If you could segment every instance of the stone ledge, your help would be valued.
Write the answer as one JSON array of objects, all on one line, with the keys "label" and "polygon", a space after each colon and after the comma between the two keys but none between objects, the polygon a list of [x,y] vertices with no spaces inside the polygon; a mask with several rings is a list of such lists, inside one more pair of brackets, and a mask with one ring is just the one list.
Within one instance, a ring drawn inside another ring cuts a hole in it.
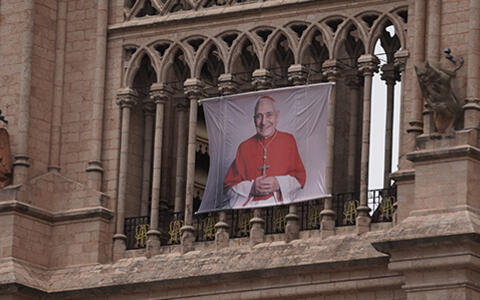
[{"label": "stone ledge", "polygon": [[456,243],[465,241],[480,242],[480,218],[476,213],[466,210],[461,211],[454,211],[449,213],[425,215],[411,215],[389,231],[385,232],[384,237],[372,242],[372,246],[379,251],[385,253],[392,249],[397,249],[428,245],[432,245],[447,241]]},{"label": "stone ledge", "polygon": [[[166,293],[161,296],[170,299],[173,294],[184,293],[186,279],[190,283],[187,294],[195,291],[195,295],[214,292],[226,295],[232,293],[249,293],[254,289],[260,294],[273,289],[288,294],[295,290],[306,295],[323,293],[323,294],[383,288],[391,288],[400,289],[402,279],[398,274],[387,271],[388,256],[378,252],[371,246],[371,242],[377,239],[383,232],[375,232],[362,235],[333,236],[324,240],[318,239],[298,240],[294,243],[266,243],[260,247],[248,247],[226,248],[217,252],[203,251],[193,251],[183,255],[176,253],[158,255],[148,259],[144,257],[123,259],[111,264],[101,264],[82,266],[39,272],[32,266],[32,271],[24,271],[31,266],[17,263],[13,265],[9,262],[6,268],[0,259],[0,287],[15,283],[26,285],[47,293],[47,298],[60,299],[74,296],[81,291],[82,295],[103,295],[127,291],[161,290]],[[28,275],[28,279],[18,276],[17,272]],[[345,277],[333,278],[339,271]],[[272,287],[271,282],[277,283]]]},{"label": "stone ledge", "polygon": [[53,213],[37,207],[24,203],[14,200],[6,201],[0,202],[0,213],[7,212],[16,212],[34,217],[52,223],[64,221],[84,219],[99,217],[105,219],[110,220],[113,216],[113,212],[103,207],[92,207],[80,209],[76,209],[58,212]]},{"label": "stone ledge", "polygon": [[465,157],[470,157],[475,159],[480,160],[480,149],[469,145],[463,145],[459,146],[446,148],[434,149],[416,151],[412,153],[407,154],[407,159],[413,162],[426,162],[434,160],[447,159]]},{"label": "stone ledge", "polygon": [[390,179],[394,180],[395,181],[413,181],[415,178],[415,170],[413,169],[409,169],[407,170],[399,170],[395,172],[390,175]]}]

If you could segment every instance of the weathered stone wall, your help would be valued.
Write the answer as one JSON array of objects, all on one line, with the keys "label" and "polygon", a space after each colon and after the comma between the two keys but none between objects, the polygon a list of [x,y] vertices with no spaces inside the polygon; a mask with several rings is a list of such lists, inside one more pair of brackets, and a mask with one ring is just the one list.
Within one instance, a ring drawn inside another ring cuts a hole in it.
[{"label": "weathered stone wall", "polygon": [[65,48],[65,66],[62,120],[62,142],[60,166],[63,174],[72,179],[86,184],[87,174],[85,170],[87,166],[91,134],[91,122],[93,105],[92,101],[93,93],[95,63],[95,38],[97,15],[97,1],[91,0],[76,0],[67,2],[67,28]]}]

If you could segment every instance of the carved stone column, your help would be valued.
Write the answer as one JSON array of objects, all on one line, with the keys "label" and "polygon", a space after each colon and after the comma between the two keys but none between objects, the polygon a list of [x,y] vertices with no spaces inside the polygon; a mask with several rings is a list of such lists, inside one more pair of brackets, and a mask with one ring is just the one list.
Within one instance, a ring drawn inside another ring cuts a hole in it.
[{"label": "carved stone column", "polygon": [[92,97],[93,103],[91,126],[90,159],[87,166],[88,183],[89,187],[97,190],[101,190],[103,173],[104,171],[101,159],[103,126],[105,83],[107,48],[107,32],[108,22],[109,0],[98,0],[97,5],[96,44],[95,47],[95,67],[93,93]]},{"label": "carved stone column", "polygon": [[[265,229],[264,227],[265,221],[262,217],[262,208],[255,208],[253,212],[253,217],[250,221],[251,225],[250,234],[250,242],[251,246],[264,242],[265,238]],[[269,71],[265,69],[258,69],[253,72],[252,77],[252,83],[256,90],[268,89],[273,87],[272,78]]]},{"label": "carved stone column", "polygon": [[[396,224],[399,219],[403,219],[408,213],[408,208],[404,205],[399,207],[400,202],[406,203],[413,196],[404,193],[412,193],[412,188],[410,187],[414,184],[412,176],[413,171],[409,170],[404,171],[404,168],[409,165],[406,162],[406,155],[409,151],[408,146],[404,141],[409,137],[405,130],[406,124],[401,121],[399,131],[399,170],[392,174],[392,179],[394,179],[397,187],[397,196],[393,205],[395,210],[393,218],[393,223]],[[402,80],[404,79],[406,64],[409,53],[407,50],[400,50],[395,53],[394,58],[394,65],[401,79]],[[402,86],[401,98],[400,103],[403,104],[405,95],[406,85],[404,81],[402,81]],[[400,112],[400,120],[405,120],[405,111],[401,107]]]},{"label": "carved stone column", "polygon": [[121,135],[120,156],[117,201],[116,228],[115,234],[113,237],[114,241],[113,248],[113,252],[114,260],[117,260],[123,257],[126,249],[126,238],[124,230],[125,208],[126,190],[128,170],[129,138],[130,118],[131,108],[136,104],[138,95],[134,90],[126,88],[118,91],[117,96],[117,103],[121,109],[122,122],[121,127]]},{"label": "carved stone column", "polygon": [[[300,228],[299,221],[300,217],[298,215],[298,209],[297,204],[290,204],[288,213],[285,217],[286,221],[285,232],[285,237],[287,242],[298,239],[299,237]],[[304,66],[299,64],[295,64],[297,65],[292,65],[288,68],[288,72],[289,80],[294,85],[302,85],[306,83],[307,79],[307,73]]]},{"label": "carved stone column", "polygon": [[[423,132],[423,119],[422,115],[423,109],[423,101],[421,91],[417,82],[412,80],[412,97],[401,105],[404,106],[403,110],[408,111],[406,106],[411,105],[411,112],[409,118],[410,119],[407,130],[408,138],[405,142],[408,148],[407,153],[415,150],[416,144],[416,137]],[[414,13],[413,28],[415,28],[412,53],[413,55],[413,62],[416,66],[425,60],[425,36],[426,4],[426,0],[416,0],[414,3]],[[408,76],[416,77],[415,72],[412,68]],[[411,164],[409,161],[405,161],[406,167],[411,168]]]},{"label": "carved stone column", "polygon": [[364,75],[363,107],[362,132],[361,164],[360,185],[360,205],[357,207],[358,215],[356,222],[357,229],[357,233],[361,234],[369,231],[370,224],[371,220],[369,214],[370,209],[367,204],[368,190],[368,179],[369,157],[370,135],[370,127],[371,119],[370,115],[371,111],[371,100],[372,78],[374,73],[378,71],[378,67],[379,61],[377,57],[373,55],[363,55],[358,59],[359,71]]},{"label": "carved stone column", "polygon": [[183,98],[176,104],[177,122],[177,138],[176,161],[175,197],[174,208],[174,212],[177,213],[184,211],[185,197],[185,188],[186,166],[186,151],[187,135],[186,116],[188,109],[188,102]]},{"label": "carved stone column", "polygon": [[141,199],[141,207],[140,212],[141,216],[145,216],[149,213],[148,208],[150,193],[151,172],[152,160],[152,142],[153,130],[155,111],[155,104],[149,96],[143,101],[144,121],[144,143],[143,166],[142,184]]},{"label": "carved stone column", "polygon": [[347,183],[349,192],[356,192],[358,187],[357,184],[357,153],[358,131],[358,124],[359,104],[360,88],[362,83],[357,68],[345,73],[345,82],[350,92],[349,96],[350,104],[349,103],[350,111],[350,118],[348,138],[348,144]]},{"label": "carved stone column", "polygon": [[[322,238],[326,238],[335,234],[335,218],[336,214],[333,208],[333,169],[334,155],[335,119],[336,97],[336,84],[332,88],[331,95],[328,107],[327,133],[326,174],[326,186],[328,195],[325,199],[324,208],[321,213],[321,234]],[[336,83],[339,73],[340,67],[337,61],[332,59],[324,62],[322,66],[322,75],[327,78],[329,82]]]},{"label": "carved stone column", "polygon": [[470,98],[465,99],[465,103],[463,107],[464,113],[464,128],[467,129],[475,128],[479,128],[480,124],[480,99],[472,97]]},{"label": "carved stone column", "polygon": [[25,20],[25,26],[22,41],[23,45],[21,51],[21,65],[20,70],[22,70],[20,84],[18,108],[18,119],[22,121],[18,123],[18,130],[16,138],[16,154],[14,155],[13,168],[13,184],[16,185],[25,183],[28,178],[28,170],[30,165],[29,160],[28,147],[29,131],[30,109],[30,101],[32,86],[32,58],[34,35],[34,0],[24,0]]},{"label": "carved stone column", "polygon": [[480,67],[480,55],[477,50],[480,49],[480,1],[474,0],[470,0],[469,15],[469,23],[468,40],[469,44],[467,50],[468,56],[467,75],[467,98],[463,107],[464,111],[464,129],[477,128],[480,126],[480,97],[479,93]]},{"label": "carved stone column", "polygon": [[[407,131],[408,126],[405,122],[407,115],[404,108],[400,108],[400,120],[401,120],[399,128],[400,135],[399,140],[399,170],[397,173],[404,171],[402,169],[406,168],[410,164],[405,157],[409,150],[409,146],[407,142],[409,133]],[[410,54],[409,54],[408,50],[398,50],[394,55],[394,65],[399,75],[401,82],[401,97],[400,101],[401,105],[404,105],[405,99],[405,93],[407,86],[406,82],[404,81],[405,77],[407,60]]]},{"label": "carved stone column", "polygon": [[[216,232],[215,237],[216,248],[219,249],[223,248],[228,247],[229,243],[229,226],[227,222],[227,216],[226,211],[219,211],[219,221],[215,225]],[[218,82],[218,87],[220,94],[224,96],[234,94],[238,91],[236,82],[233,79],[232,74],[223,74],[218,77],[219,84]]]},{"label": "carved stone column", "polygon": [[151,199],[150,222],[150,229],[147,233],[148,237],[147,246],[147,256],[155,255],[160,249],[161,232],[159,230],[159,218],[160,196],[161,171],[163,135],[164,117],[164,109],[165,103],[171,98],[172,90],[166,85],[157,83],[152,85],[150,91],[150,95],[154,102],[156,107],[155,118],[155,123],[153,163],[152,188]]},{"label": "carved stone column", "polygon": [[384,182],[383,187],[387,189],[390,185],[390,178],[392,159],[393,132],[393,124],[394,102],[394,97],[395,87],[396,81],[400,79],[398,74],[393,63],[382,65],[381,71],[382,69],[381,79],[385,81],[387,86],[386,120],[385,139],[385,147],[384,170]]},{"label": "carved stone column", "polygon": [[60,171],[60,157],[61,137],[62,115],[62,110],[64,87],[65,50],[66,38],[66,25],[67,5],[66,1],[59,1],[57,8],[56,40],[55,53],[54,89],[52,105],[51,130],[51,136],[48,171]]},{"label": "carved stone column", "polygon": [[193,197],[195,174],[195,161],[196,139],[197,118],[198,106],[198,101],[203,95],[203,84],[199,79],[191,78],[185,81],[184,85],[185,93],[190,101],[190,110],[189,119],[188,138],[187,161],[187,176],[186,185],[185,208],[185,214],[184,225],[181,229],[182,233],[182,237],[181,241],[182,247],[182,254],[194,250],[193,241],[194,243],[195,237],[193,223]]}]

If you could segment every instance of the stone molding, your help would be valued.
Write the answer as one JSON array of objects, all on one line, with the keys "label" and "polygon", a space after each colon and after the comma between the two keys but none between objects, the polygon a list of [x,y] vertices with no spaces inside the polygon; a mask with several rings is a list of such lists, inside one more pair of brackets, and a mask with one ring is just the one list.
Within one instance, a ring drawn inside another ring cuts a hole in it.
[{"label": "stone molding", "polygon": [[15,200],[7,201],[0,202],[0,213],[11,212],[16,212],[43,220],[52,223],[66,221],[86,219],[94,218],[98,217],[104,219],[109,220],[113,218],[113,212],[104,207],[91,207],[80,209],[75,209],[57,212],[52,212]]},{"label": "stone molding", "polygon": [[469,145],[462,145],[458,146],[438,149],[432,149],[416,151],[411,153],[407,154],[407,159],[413,162],[426,162],[434,160],[458,158],[467,156],[475,159],[480,160],[480,149],[476,147]]}]

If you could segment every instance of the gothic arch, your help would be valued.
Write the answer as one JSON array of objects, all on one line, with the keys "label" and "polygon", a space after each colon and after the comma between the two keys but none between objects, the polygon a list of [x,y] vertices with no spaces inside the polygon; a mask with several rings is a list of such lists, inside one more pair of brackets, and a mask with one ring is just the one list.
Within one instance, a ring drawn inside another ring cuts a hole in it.
[{"label": "gothic arch", "polygon": [[288,49],[292,52],[293,56],[294,63],[298,62],[297,61],[295,54],[297,46],[297,42],[293,39],[291,35],[290,35],[282,29],[278,28],[270,35],[266,42],[262,51],[262,58],[263,66],[261,62],[260,67],[268,69],[270,67],[269,63],[269,59],[277,49],[275,44],[282,35],[285,36],[286,40],[288,44]]},{"label": "gothic arch", "polygon": [[185,58],[185,63],[186,65],[189,69],[190,77],[192,76],[191,69],[192,71],[191,62],[188,58],[186,54],[186,52],[184,48],[181,44],[177,43],[174,43],[166,52],[164,56],[165,57],[162,63],[162,68],[160,74],[160,76],[158,82],[165,82],[169,79],[167,77],[170,69],[173,65],[174,63],[175,57],[178,51],[182,52]]},{"label": "gothic arch", "polygon": [[319,31],[322,36],[323,41],[325,44],[329,52],[329,57],[331,57],[331,39],[328,39],[329,35],[328,31],[320,25],[316,24],[311,24],[305,31],[299,43],[297,50],[298,63],[304,64],[307,49],[310,46],[315,33]]},{"label": "gothic arch", "polygon": [[[264,52],[267,46],[266,46],[268,42],[271,38],[273,33],[277,30],[276,28],[271,26],[262,25],[253,28],[250,30],[251,34],[251,36],[256,43],[257,43],[258,47],[257,57],[259,61],[259,67],[263,69],[264,63]],[[260,32],[267,32],[265,31],[270,31],[270,32],[267,36],[263,37],[260,34]]]},{"label": "gothic arch", "polygon": [[367,35],[365,32],[363,26],[360,25],[356,19],[349,18],[342,23],[337,31],[334,38],[333,45],[332,58],[336,59],[341,58],[339,55],[340,47],[342,46],[343,42],[346,38],[347,34],[349,33],[352,26],[359,32],[359,38],[363,45],[365,50],[366,46]]},{"label": "gothic arch", "polygon": [[[150,43],[146,46],[152,54],[153,56],[153,62],[156,66],[157,71],[158,69],[157,76],[158,80],[160,80],[160,76],[162,68],[162,64],[167,50],[171,48],[173,41],[169,40],[157,40],[155,41]],[[168,47],[164,49],[165,45],[168,45]]]},{"label": "gothic arch", "polygon": [[246,32],[238,37],[233,43],[228,57],[226,61],[225,72],[230,73],[234,70],[234,65],[241,55],[242,48],[248,40],[251,44],[256,57],[260,64],[260,46],[256,42],[258,41],[252,37],[250,33]]},{"label": "gothic arch", "polygon": [[148,55],[156,74],[157,80],[159,77],[159,71],[158,67],[155,63],[155,54],[150,51],[152,50],[147,47],[141,47],[134,53],[127,67],[126,73],[125,74],[123,87],[131,87],[132,85],[138,70],[140,68],[142,60],[144,55]]},{"label": "gothic arch", "polygon": [[373,54],[376,42],[382,34],[382,31],[387,22],[389,22],[393,25],[395,29],[395,33],[400,41],[401,49],[405,49],[405,37],[402,24],[393,15],[389,13],[384,13],[386,14],[382,15],[372,27],[371,32],[370,38],[367,45],[366,50],[367,53]]},{"label": "gothic arch", "polygon": [[208,39],[201,45],[197,53],[195,60],[194,68],[192,73],[195,78],[199,78],[203,65],[208,58],[210,51],[213,46],[216,47],[217,51],[219,51],[219,57],[225,67],[225,63],[227,55],[226,50],[213,39]]},{"label": "gothic arch", "polygon": [[[228,64],[229,57],[228,55],[235,43],[240,37],[243,33],[241,31],[233,29],[234,30],[230,29],[229,30],[221,32],[221,33],[216,35],[215,38],[222,47],[221,47],[224,51],[225,62]],[[226,40],[228,36],[233,37],[231,36],[236,35],[236,37],[231,40],[229,44],[227,40]]]}]

